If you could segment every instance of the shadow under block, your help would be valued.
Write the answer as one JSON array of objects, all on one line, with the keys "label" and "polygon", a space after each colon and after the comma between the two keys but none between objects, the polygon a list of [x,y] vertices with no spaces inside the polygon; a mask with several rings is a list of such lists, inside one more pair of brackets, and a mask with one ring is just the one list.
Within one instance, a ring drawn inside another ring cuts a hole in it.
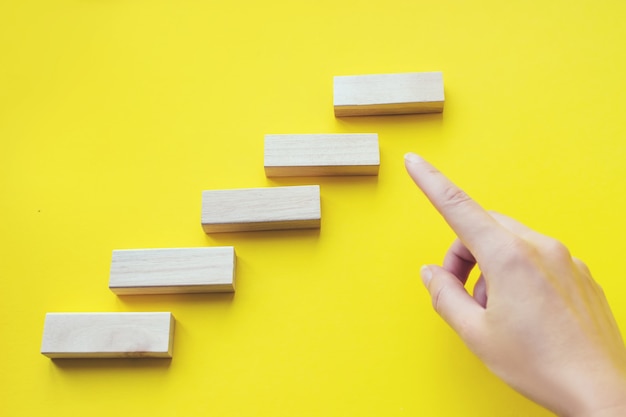
[{"label": "shadow under block", "polygon": [[422,72],[420,73],[377,74],[369,75],[341,76],[334,77],[334,109],[336,117],[422,113],[432,113],[443,112],[444,102],[443,76],[441,72]]},{"label": "shadow under block", "polygon": [[172,358],[175,320],[172,314],[168,312],[152,312],[150,313],[48,313],[45,320],[41,350],[42,355],[52,358]]},{"label": "shadow under block", "polygon": [[321,221],[320,188],[317,184],[312,186],[294,186],[204,191],[202,195],[202,216],[201,221],[205,233],[295,229],[319,228]]},{"label": "shadow under block", "polygon": [[117,250],[113,251],[110,273],[109,288],[118,295],[141,294],[204,293],[209,292],[235,292],[235,272],[236,256],[234,247],[202,247],[195,248]]},{"label": "shadow under block", "polygon": [[378,175],[380,160],[378,134],[288,134],[286,135],[266,135],[264,147],[264,163],[266,176],[320,176],[343,175]]}]

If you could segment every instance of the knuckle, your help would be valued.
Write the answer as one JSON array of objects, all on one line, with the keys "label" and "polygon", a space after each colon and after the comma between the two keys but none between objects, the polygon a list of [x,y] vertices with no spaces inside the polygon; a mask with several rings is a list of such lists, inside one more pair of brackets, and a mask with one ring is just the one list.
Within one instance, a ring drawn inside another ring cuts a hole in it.
[{"label": "knuckle", "polygon": [[524,259],[525,260],[530,258],[535,255],[536,252],[532,245],[526,240],[518,236],[513,236],[508,243],[508,249],[514,258]]},{"label": "knuckle", "polygon": [[585,273],[590,275],[590,271],[588,267],[585,262],[578,258],[574,257],[573,256],[573,260],[576,266]]},{"label": "knuckle", "polygon": [[445,313],[445,306],[447,302],[446,299],[450,290],[450,283],[438,279],[434,276],[430,283],[431,285],[430,289],[431,291],[432,305],[434,309],[438,314],[443,316]]},{"label": "knuckle", "polygon": [[444,204],[449,207],[456,207],[461,206],[472,200],[470,196],[461,189],[452,185],[444,189],[443,195],[444,199]]},{"label": "knuckle", "polygon": [[606,294],[605,293],[604,288],[596,281],[594,280],[592,281],[597,291],[601,296],[605,297]]},{"label": "knuckle", "polygon": [[445,286],[440,286],[433,292],[432,297],[432,305],[434,309],[437,313],[441,315],[441,310],[440,308],[443,296],[445,292]]},{"label": "knuckle", "polygon": [[541,247],[541,251],[545,254],[554,259],[562,261],[571,261],[572,257],[570,252],[568,248],[564,244],[557,240],[552,238],[546,238]]},{"label": "knuckle", "polygon": [[501,266],[508,270],[512,270],[525,267],[534,259],[538,257],[538,252],[536,248],[526,240],[519,236],[513,235],[508,242],[505,243],[498,247],[492,255],[493,255],[495,259],[500,259]]}]

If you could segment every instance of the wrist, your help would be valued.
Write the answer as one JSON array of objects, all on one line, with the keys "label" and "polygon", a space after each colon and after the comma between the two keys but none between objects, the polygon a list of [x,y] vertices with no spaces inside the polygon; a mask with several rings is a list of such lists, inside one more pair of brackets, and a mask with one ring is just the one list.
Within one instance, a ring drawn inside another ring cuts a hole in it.
[{"label": "wrist", "polygon": [[569,375],[569,383],[559,386],[566,389],[566,395],[561,396],[560,404],[551,410],[561,417],[626,417],[626,373],[621,366],[613,366],[609,367],[598,367],[583,374]]},{"label": "wrist", "polygon": [[579,417],[622,417],[626,416],[626,404],[618,406],[606,408],[590,414],[582,415]]},{"label": "wrist", "polygon": [[[597,395],[594,399],[595,400],[588,403],[586,407],[581,407],[580,412],[572,413],[571,417],[626,417],[626,381],[620,381],[614,384],[613,384],[601,394]],[[566,415],[565,417],[570,417]]]}]

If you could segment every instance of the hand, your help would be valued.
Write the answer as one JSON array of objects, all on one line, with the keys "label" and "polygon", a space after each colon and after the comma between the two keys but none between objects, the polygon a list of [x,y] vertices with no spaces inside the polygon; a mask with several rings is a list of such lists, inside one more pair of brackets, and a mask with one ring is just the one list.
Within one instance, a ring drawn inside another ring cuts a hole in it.
[{"label": "hand", "polygon": [[[434,308],[490,370],[523,395],[561,416],[626,416],[626,348],[602,290],[583,262],[571,256],[567,248],[559,242],[543,235],[506,216],[486,211],[430,164],[415,154],[406,154],[405,161],[407,172],[458,236],[445,256],[442,267],[432,265],[421,267],[422,279],[432,298]],[[464,286],[470,272],[477,264],[482,273],[471,296]]]}]

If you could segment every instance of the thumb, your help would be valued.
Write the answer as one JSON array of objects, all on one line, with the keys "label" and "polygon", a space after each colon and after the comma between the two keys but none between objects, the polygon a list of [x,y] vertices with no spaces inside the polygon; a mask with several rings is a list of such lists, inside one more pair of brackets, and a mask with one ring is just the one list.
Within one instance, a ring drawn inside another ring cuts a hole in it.
[{"label": "thumb", "polygon": [[480,318],[484,310],[470,294],[466,290],[462,282],[455,276],[440,266],[432,265],[426,265],[421,268],[420,273],[423,282],[430,294],[435,311],[454,329],[465,342],[470,342],[476,335]]}]

